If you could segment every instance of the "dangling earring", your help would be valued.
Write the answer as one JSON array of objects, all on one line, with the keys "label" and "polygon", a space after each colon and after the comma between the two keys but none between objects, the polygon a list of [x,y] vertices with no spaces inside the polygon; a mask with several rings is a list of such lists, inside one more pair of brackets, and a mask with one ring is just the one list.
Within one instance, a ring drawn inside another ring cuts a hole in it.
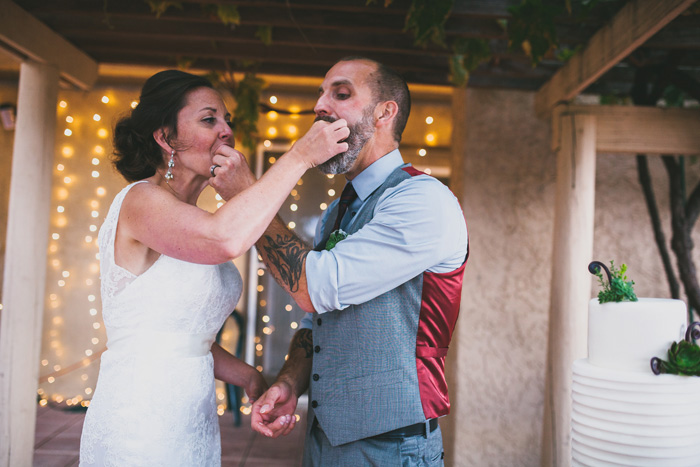
[{"label": "dangling earring", "polygon": [[171,149],[171,154],[170,159],[168,163],[168,169],[165,175],[166,183],[174,178],[174,176],[172,172],[172,168],[174,167],[174,157],[175,151]]}]

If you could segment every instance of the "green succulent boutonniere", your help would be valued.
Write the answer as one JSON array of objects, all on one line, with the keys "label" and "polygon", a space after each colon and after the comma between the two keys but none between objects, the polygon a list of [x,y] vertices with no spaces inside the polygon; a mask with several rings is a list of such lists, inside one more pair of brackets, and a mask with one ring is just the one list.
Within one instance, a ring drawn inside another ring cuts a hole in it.
[{"label": "green succulent boutonniere", "polygon": [[[627,279],[626,274],[627,266],[623,263],[619,269],[615,267],[613,261],[610,262],[611,265],[609,270],[602,262],[594,261],[589,264],[588,271],[597,276],[600,284],[603,288],[598,295],[599,303],[629,301],[636,301],[638,300],[633,288],[634,282]],[[606,283],[603,277],[602,270],[606,272],[608,282]]]},{"label": "green succulent boutonniere", "polygon": [[662,373],[691,376],[700,376],[700,347],[692,341],[695,339],[700,339],[700,322],[693,322],[688,328],[686,332],[685,339],[678,342],[673,342],[668,352],[668,362],[656,357],[651,359],[651,367],[653,372],[658,375]]},{"label": "green succulent boutonniere", "polygon": [[327,241],[325,246],[325,250],[330,250],[339,242],[343,240],[348,237],[347,233],[341,229],[340,229],[331,233]]}]

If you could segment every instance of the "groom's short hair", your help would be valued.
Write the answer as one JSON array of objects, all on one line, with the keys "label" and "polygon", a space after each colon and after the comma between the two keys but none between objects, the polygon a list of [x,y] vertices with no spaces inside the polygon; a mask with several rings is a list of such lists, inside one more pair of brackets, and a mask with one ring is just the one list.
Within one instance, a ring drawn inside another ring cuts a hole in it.
[{"label": "groom's short hair", "polygon": [[402,134],[405,128],[410,113],[411,105],[410,93],[406,82],[402,75],[393,69],[375,60],[360,56],[349,56],[341,59],[337,62],[354,61],[367,61],[376,65],[376,69],[369,76],[369,84],[371,88],[375,104],[380,102],[393,101],[397,103],[398,111],[394,122],[393,131],[394,137],[397,143],[401,141]]}]

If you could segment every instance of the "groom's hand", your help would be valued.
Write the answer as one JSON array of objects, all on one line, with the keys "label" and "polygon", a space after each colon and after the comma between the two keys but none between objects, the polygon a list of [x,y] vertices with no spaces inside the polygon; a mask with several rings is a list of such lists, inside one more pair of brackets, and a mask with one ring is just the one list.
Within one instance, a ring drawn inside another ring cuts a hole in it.
[{"label": "groom's hand", "polygon": [[255,183],[256,179],[242,153],[229,146],[224,145],[218,148],[212,159],[212,163],[220,166],[214,169],[215,176],[209,179],[209,183],[222,198],[227,201],[250,186]]},{"label": "groom's hand", "polygon": [[269,389],[253,405],[252,410],[251,425],[252,429],[266,436],[273,438],[289,434],[295,426],[296,422],[296,416],[294,412],[297,405],[297,398],[288,384],[283,382],[277,382]]}]

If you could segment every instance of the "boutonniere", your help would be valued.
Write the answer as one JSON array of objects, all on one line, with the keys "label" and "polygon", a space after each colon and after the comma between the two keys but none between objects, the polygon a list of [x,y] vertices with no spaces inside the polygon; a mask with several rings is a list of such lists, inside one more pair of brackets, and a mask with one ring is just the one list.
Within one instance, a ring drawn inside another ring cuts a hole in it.
[{"label": "boutonniere", "polygon": [[347,233],[341,229],[338,229],[330,234],[325,246],[325,250],[330,250],[339,242],[344,239],[348,237]]}]

